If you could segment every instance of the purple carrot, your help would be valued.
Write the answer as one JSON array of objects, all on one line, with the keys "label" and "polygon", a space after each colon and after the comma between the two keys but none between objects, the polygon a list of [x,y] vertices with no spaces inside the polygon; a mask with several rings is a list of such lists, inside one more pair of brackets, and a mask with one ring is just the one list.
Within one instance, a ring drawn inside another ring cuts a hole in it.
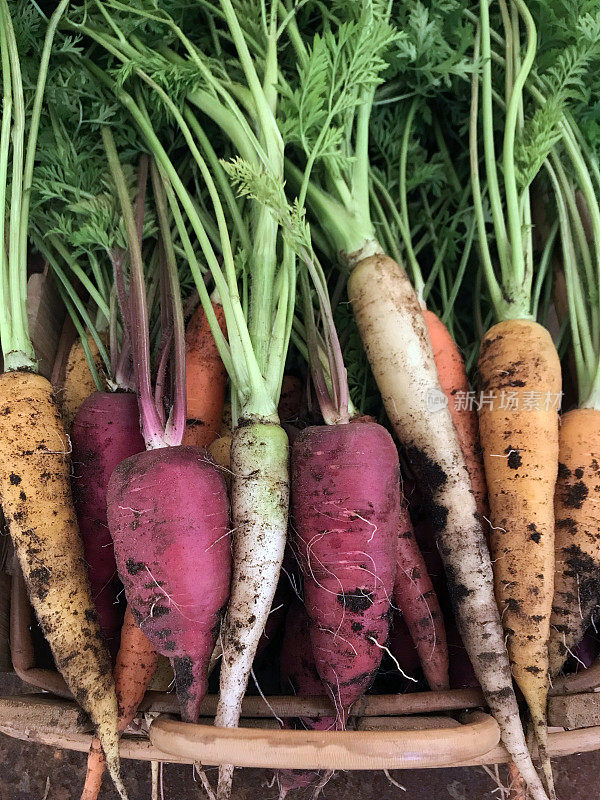
[{"label": "purple carrot", "polygon": [[479,684],[468,654],[454,620],[452,619],[446,625],[449,659],[449,680],[451,689],[472,688],[478,688]]},{"label": "purple carrot", "polygon": [[349,707],[370,685],[379,666],[388,636],[390,608],[395,576],[400,508],[399,468],[397,451],[390,434],[378,424],[365,423],[311,427],[304,430],[294,444],[292,458],[292,505],[293,521],[304,578],[306,606],[310,621],[310,633],[317,671],[338,710],[337,728],[344,728]]},{"label": "purple carrot", "polygon": [[125,587],[128,602],[139,626],[159,653],[170,658],[175,672],[177,693],[185,721],[197,722],[199,704],[206,691],[208,666],[218,633],[222,614],[229,595],[231,556],[229,536],[229,507],[224,479],[205,452],[197,448],[181,446],[147,451],[127,459],[116,468],[110,480],[108,492],[108,519],[114,542],[118,570]]},{"label": "purple carrot", "polygon": [[405,620],[400,613],[396,612],[394,615],[390,631],[388,646],[390,652],[396,661],[402,673],[410,679],[414,679],[418,672],[421,666],[418,653],[415,644]]},{"label": "purple carrot", "polygon": [[[306,610],[300,601],[296,600],[290,607],[285,620],[285,631],[280,660],[281,689],[284,694],[292,693],[298,697],[326,697],[327,693],[319,677],[314,660],[309,632],[309,620]],[[286,797],[290,790],[304,788],[329,778],[332,773],[323,773],[312,770],[278,770],[277,777],[280,789],[280,800]],[[296,719],[284,719],[284,727],[327,731],[335,728],[335,717],[303,717]]]},{"label": "purple carrot", "polygon": [[408,509],[403,503],[400,511],[398,537],[397,567],[393,598],[395,606],[401,611],[419,653],[422,667],[430,688],[434,691],[448,689],[448,652],[442,612],[422,555],[416,541]]},{"label": "purple carrot", "polygon": [[124,608],[117,600],[122,588],[117,572],[113,545],[108,526],[106,494],[110,477],[115,467],[126,458],[144,450],[144,441],[140,432],[138,404],[134,394],[95,392],[80,407],[73,423],[71,434],[73,467],[72,490],[79,527],[83,541],[90,583],[100,625],[114,662],[118,648]]}]

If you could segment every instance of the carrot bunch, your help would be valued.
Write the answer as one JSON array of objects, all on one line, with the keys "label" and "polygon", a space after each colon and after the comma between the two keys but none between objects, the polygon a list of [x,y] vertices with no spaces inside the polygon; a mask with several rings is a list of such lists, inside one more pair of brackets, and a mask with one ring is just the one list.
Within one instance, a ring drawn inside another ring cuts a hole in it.
[{"label": "carrot bunch", "polygon": [[[122,797],[117,741],[134,718],[161,655],[171,660],[183,720],[196,722],[211,668],[219,667],[218,727],[237,727],[251,674],[278,684],[262,654],[267,639],[293,691],[330,697],[331,717],[291,724],[334,731],[349,726],[354,702],[369,690],[480,685],[512,760],[511,775],[536,800],[555,797],[545,716],[549,686],[592,624],[600,601],[599,440],[600,384],[600,190],[590,113],[583,110],[600,57],[600,17],[570,10],[560,26],[545,7],[532,12],[526,1],[429,4],[350,0],[324,10],[318,1],[251,4],[222,0],[197,6],[111,3],[58,8],[48,23],[0,0],[3,110],[0,132],[0,295],[0,326],[5,372],[0,378],[0,496],[34,607],[70,689],[97,727],[82,799],[97,798],[106,763]],[[28,243],[47,261],[78,334],[64,371],[63,416],[37,366],[25,309]],[[560,414],[563,377],[572,368],[577,380],[577,407]],[[216,800],[231,796],[234,764],[219,769]],[[25,31],[48,24],[40,63]],[[282,796],[316,776],[280,774]],[[562,285],[561,326],[556,333],[549,310]],[[307,406],[289,411],[289,374]],[[288,612],[289,592],[277,591],[288,579],[299,597]],[[544,220],[534,201],[543,194]]]}]

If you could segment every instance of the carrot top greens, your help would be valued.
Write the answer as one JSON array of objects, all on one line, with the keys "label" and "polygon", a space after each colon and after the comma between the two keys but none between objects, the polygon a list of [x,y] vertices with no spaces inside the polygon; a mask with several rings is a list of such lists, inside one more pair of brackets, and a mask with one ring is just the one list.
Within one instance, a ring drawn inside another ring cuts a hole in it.
[{"label": "carrot top greens", "polygon": [[[48,23],[39,62],[39,68],[33,87],[24,84],[21,62],[22,52],[26,45],[31,46],[26,25],[20,32],[24,41],[18,41],[8,0],[0,0],[0,55],[2,74],[3,103],[0,136],[0,253],[0,336],[6,371],[25,369],[35,372],[37,363],[30,337],[27,315],[27,259],[30,194],[33,177],[39,123],[50,56],[57,26],[68,5],[68,0],[61,0]],[[32,20],[32,15],[19,13],[17,17],[22,21]],[[32,58],[26,61],[31,66]]]},{"label": "carrot top greens", "polygon": [[[598,18],[586,13],[569,17],[569,23],[578,36],[571,46],[547,54],[545,69],[540,72],[535,62],[537,46],[536,22],[528,6],[521,0],[515,0],[508,9],[505,3],[500,3],[500,18],[490,22],[490,8],[487,2],[481,4],[478,34],[475,45],[475,58],[482,61],[481,83],[475,75],[472,82],[471,123],[470,128],[472,178],[480,248],[484,274],[496,315],[500,319],[515,317],[531,318],[537,315],[542,287],[548,273],[549,258],[544,256],[536,270],[534,263],[531,202],[532,183],[542,168],[552,169],[551,163],[557,156],[557,146],[564,150],[576,174],[582,174],[581,149],[570,123],[569,106],[580,99],[585,87],[583,77],[600,55],[598,47]],[[494,260],[487,230],[481,175],[485,177],[499,265],[499,279],[494,269]],[[481,116],[484,169],[480,170],[478,122]],[[493,73],[494,64],[503,67],[503,84]],[[496,127],[501,118],[501,148],[496,141]],[[595,229],[600,233],[599,218],[595,218]],[[586,198],[590,195],[588,182]]]},{"label": "carrot top greens", "polygon": [[[217,17],[222,24],[219,35],[228,40],[228,54],[220,59],[208,55],[185,35],[174,18],[144,2],[135,9],[115,1],[69,22],[72,28],[93,39],[107,51],[107,71],[90,62],[91,73],[109,88],[132,116],[146,146],[155,158],[165,186],[169,210],[225,365],[231,377],[237,414],[275,417],[291,326],[295,289],[295,257],[280,236],[279,226],[267,207],[247,202],[243,209],[238,204],[197,111],[201,107],[243,156],[283,180],[283,143],[274,114],[279,92],[277,57],[278,20],[275,5],[254,32],[260,38],[260,59],[251,53],[239,17],[241,9],[227,0],[222,0]],[[166,125],[185,143],[196,181],[203,187],[208,208],[199,207],[157,131]],[[208,295],[196,247],[204,259],[224,307],[228,332],[227,341],[220,331]],[[157,30],[167,34],[166,40],[157,38]],[[242,295],[237,284],[241,270]]]},{"label": "carrot top greens", "polygon": [[[515,2],[510,15],[500,3],[501,15],[491,21],[487,3],[481,6],[480,34],[476,42],[476,55],[483,60],[481,84],[472,80],[471,134],[472,175],[482,266],[497,318],[546,316],[552,283],[550,266],[558,233],[560,237],[560,250],[567,283],[568,316],[578,378],[580,403],[598,406],[600,325],[599,306],[600,253],[594,243],[600,240],[599,176],[593,122],[594,114],[589,105],[600,56],[600,17],[594,7],[566,5],[564,16],[557,17],[557,9],[531,4],[535,14],[522,2]],[[531,198],[547,190],[553,199],[547,206],[548,230],[537,238]],[[494,229],[499,278],[494,268],[494,253],[487,223],[486,190]],[[484,170],[480,169],[477,124],[481,100]],[[587,238],[575,192],[576,186],[584,203],[591,233]],[[499,159],[495,141],[499,118],[503,121],[502,155]],[[493,66],[501,66],[504,83],[493,73]],[[557,342],[565,344],[566,318]],[[538,239],[539,256],[534,256],[534,237]],[[480,184],[484,174],[488,186]]]}]

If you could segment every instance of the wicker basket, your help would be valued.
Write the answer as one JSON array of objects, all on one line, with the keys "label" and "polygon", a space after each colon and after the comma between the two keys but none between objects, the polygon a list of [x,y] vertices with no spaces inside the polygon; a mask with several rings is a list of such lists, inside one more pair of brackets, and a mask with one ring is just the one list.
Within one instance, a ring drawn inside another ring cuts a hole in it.
[{"label": "wicker basket", "polygon": [[[325,732],[282,730],[275,717],[331,716],[335,711],[325,698],[298,698],[291,696],[247,697],[243,703],[241,727],[233,731],[212,727],[218,697],[209,694],[202,703],[199,724],[193,725],[177,721],[178,705],[175,695],[148,691],[139,711],[157,715],[150,727],[150,738],[131,735],[123,737],[122,754],[124,758],[213,765],[224,763],[263,768],[366,769],[432,768],[507,762],[509,756],[499,742],[499,729],[492,717],[480,710],[486,706],[481,692],[475,688],[434,692],[365,696],[353,705],[348,732]],[[14,669],[24,682],[48,692],[51,696],[0,698],[0,731],[14,737],[74,750],[87,751],[91,742],[91,730],[82,723],[80,715],[60,674],[38,661],[40,653],[33,636],[35,627],[23,580],[15,570],[11,599],[11,644]],[[600,749],[600,661],[585,672],[563,678],[554,686],[549,703],[549,752],[554,757]],[[458,712],[460,721],[448,716],[448,712]]]},{"label": "wicker basket", "polygon": [[[500,763],[508,761],[508,754],[499,741],[499,727],[487,712],[481,691],[475,689],[365,696],[353,705],[348,732],[282,730],[276,718],[307,716],[332,716],[334,709],[325,698],[268,697],[248,697],[243,701],[241,727],[235,730],[215,728],[212,724],[218,698],[208,695],[202,703],[199,724],[181,723],[176,717],[178,706],[174,695],[148,691],[139,711],[153,713],[148,737],[126,733],[121,742],[122,757],[142,760],[213,765],[228,763],[247,767],[369,770],[408,768],[430,768]],[[0,731],[14,737],[68,749],[88,751],[93,733],[83,720],[61,676],[56,672],[39,636],[22,577],[16,568],[12,579],[10,624],[12,661],[15,671],[25,682],[50,694],[0,698]],[[588,670],[556,681],[549,702],[549,753],[554,757],[600,749],[600,661]],[[64,326],[62,338],[56,333],[63,321],[54,321],[54,331],[39,334],[54,337],[51,347],[58,360],[52,373],[59,374],[67,349],[68,327]],[[448,712],[458,713],[459,719],[448,716]]]}]

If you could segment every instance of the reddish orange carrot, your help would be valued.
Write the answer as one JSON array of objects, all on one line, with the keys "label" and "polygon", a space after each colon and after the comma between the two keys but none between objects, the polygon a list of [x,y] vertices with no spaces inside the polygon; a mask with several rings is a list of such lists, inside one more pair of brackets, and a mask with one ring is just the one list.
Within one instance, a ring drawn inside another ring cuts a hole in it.
[{"label": "reddish orange carrot", "polygon": [[[199,305],[193,315],[186,330],[187,422],[182,444],[206,447],[218,436],[222,418],[226,390],[227,374],[221,359],[203,307]],[[223,308],[219,303],[213,302],[214,311],[222,331],[226,333],[225,318]]]},{"label": "reddish orange carrot", "polygon": [[[118,730],[121,734],[132,720],[157,667],[158,657],[144,633],[139,629],[129,608],[127,608],[122,629],[120,646],[114,671],[114,676],[118,705]],[[105,764],[104,756],[98,739],[94,737],[89,754],[85,782],[80,800],[97,800],[101,787]]]},{"label": "reddish orange carrot", "polygon": [[469,385],[462,356],[450,333],[440,318],[430,310],[424,310],[423,313],[433,349],[433,353],[441,388],[448,401],[449,410],[456,429],[473,490],[480,520],[484,525],[484,518],[489,518],[488,494],[479,435],[479,425],[476,407],[468,402]]},{"label": "reddish orange carrot", "polygon": [[527,786],[517,767],[511,761],[508,767],[510,800],[527,800],[528,796]]}]

